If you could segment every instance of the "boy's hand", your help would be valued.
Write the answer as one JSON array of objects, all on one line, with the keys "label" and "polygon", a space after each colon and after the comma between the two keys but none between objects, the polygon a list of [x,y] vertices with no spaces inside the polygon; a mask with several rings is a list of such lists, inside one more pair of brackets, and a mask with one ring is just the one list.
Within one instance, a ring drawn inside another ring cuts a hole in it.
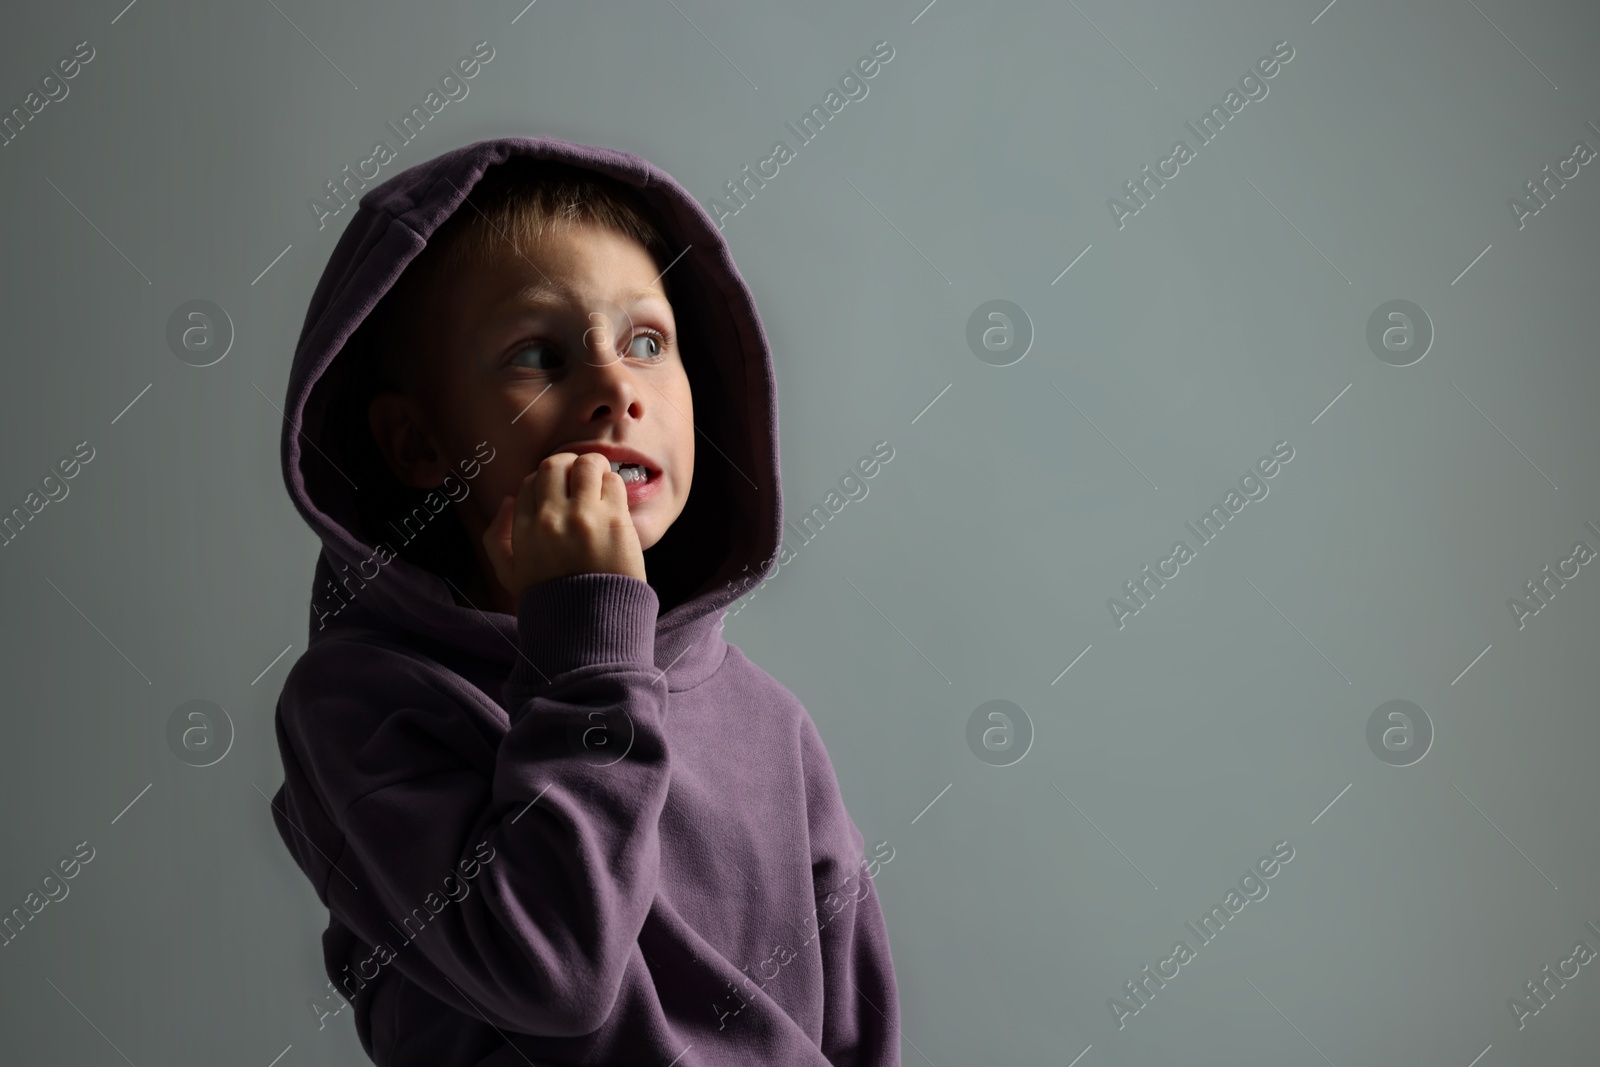
[{"label": "boy's hand", "polygon": [[525,478],[517,496],[505,498],[482,540],[498,579],[518,600],[526,589],[547,580],[579,573],[615,573],[647,580],[643,555],[628,507],[626,485],[602,454],[559,452],[545,458],[534,473]]}]

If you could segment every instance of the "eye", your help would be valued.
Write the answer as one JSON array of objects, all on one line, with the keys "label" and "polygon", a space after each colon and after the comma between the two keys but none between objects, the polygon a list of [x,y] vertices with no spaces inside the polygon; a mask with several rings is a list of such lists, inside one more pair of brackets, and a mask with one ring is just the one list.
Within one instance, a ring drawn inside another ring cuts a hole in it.
[{"label": "eye", "polygon": [[[538,370],[551,370],[559,368],[561,357],[547,345],[531,342],[519,348],[512,356],[510,361],[512,365]],[[532,362],[527,362],[525,357]]]},{"label": "eye", "polygon": [[[640,359],[650,362],[661,360],[666,341],[665,336],[654,330],[648,330],[635,336],[630,344],[630,351]],[[641,348],[640,341],[647,343]]]}]

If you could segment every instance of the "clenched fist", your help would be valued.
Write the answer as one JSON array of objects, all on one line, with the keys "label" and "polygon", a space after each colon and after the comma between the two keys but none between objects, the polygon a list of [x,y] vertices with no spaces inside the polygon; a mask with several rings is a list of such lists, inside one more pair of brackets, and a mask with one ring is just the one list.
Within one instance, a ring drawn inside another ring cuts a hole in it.
[{"label": "clenched fist", "polygon": [[626,486],[621,476],[611,470],[608,458],[598,453],[557,452],[545,458],[534,473],[525,478],[516,497],[506,497],[482,540],[498,579],[518,600],[526,589],[547,580],[579,573],[615,573],[647,580],[643,554],[629,509]]}]

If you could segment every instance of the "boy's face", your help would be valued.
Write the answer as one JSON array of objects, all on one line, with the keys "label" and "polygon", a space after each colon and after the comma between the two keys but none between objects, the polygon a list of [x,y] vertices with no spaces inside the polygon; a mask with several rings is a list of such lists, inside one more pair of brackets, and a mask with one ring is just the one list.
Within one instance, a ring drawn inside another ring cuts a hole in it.
[{"label": "boy's face", "polygon": [[649,483],[628,486],[630,511],[642,550],[653,546],[682,512],[690,490],[694,459],[693,407],[689,382],[678,346],[675,321],[652,257],[638,241],[608,228],[575,222],[553,228],[519,254],[509,240],[498,241],[493,256],[444,277],[428,298],[433,314],[419,340],[418,398],[389,393],[375,398],[369,417],[374,434],[397,477],[417,488],[435,487],[485,440],[494,448],[494,459],[482,467],[460,509],[481,565],[488,567],[480,539],[505,496],[514,496],[546,455],[627,449],[651,469]]}]

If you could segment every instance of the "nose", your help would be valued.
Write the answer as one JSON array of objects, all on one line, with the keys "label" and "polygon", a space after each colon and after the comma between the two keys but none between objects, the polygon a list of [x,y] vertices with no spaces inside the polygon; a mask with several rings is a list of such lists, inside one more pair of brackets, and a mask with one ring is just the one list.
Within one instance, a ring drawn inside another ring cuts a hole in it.
[{"label": "nose", "polygon": [[593,312],[589,315],[591,324],[583,336],[584,363],[582,376],[586,384],[585,408],[587,420],[631,418],[637,420],[643,416],[641,396],[630,366],[621,350],[632,328],[625,314]]}]

